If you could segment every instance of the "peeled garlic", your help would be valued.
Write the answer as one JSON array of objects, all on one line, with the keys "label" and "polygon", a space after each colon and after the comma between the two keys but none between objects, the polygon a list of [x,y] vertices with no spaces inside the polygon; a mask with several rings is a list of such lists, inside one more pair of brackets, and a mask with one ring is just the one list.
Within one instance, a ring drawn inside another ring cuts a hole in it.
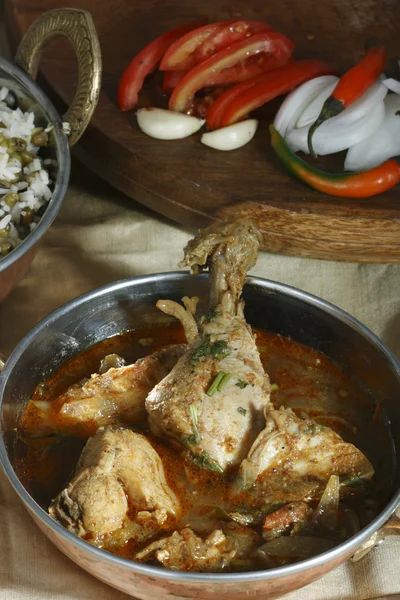
[{"label": "peeled garlic", "polygon": [[181,139],[189,136],[198,131],[204,125],[205,121],[195,117],[172,111],[156,108],[143,108],[136,111],[137,120],[139,128],[145,133],[150,136],[157,139],[168,140]]},{"label": "peeled garlic", "polygon": [[231,125],[203,134],[201,138],[202,143],[214,149],[225,151],[233,150],[241,147],[250,142],[254,136],[258,126],[258,121],[254,119],[250,119]]}]

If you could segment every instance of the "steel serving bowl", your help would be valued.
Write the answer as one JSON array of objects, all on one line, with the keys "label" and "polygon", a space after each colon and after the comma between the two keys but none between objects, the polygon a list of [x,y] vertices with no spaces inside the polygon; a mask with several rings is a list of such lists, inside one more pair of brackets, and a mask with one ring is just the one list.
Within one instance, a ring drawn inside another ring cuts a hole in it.
[{"label": "steel serving bowl", "polygon": [[[179,299],[186,295],[199,295],[201,312],[205,308],[208,296],[208,278],[204,275],[196,277],[180,272],[139,277],[105,286],[71,301],[40,322],[21,342],[7,361],[0,378],[0,407],[1,413],[0,460],[8,478],[33,519],[54,544],[77,564],[102,581],[122,591],[141,599],[223,599],[236,600],[249,597],[272,599],[299,588],[317,579],[349,558],[362,556],[385,534],[399,530],[399,519],[392,516],[400,501],[400,472],[395,467],[390,498],[385,508],[368,526],[348,540],[324,554],[289,566],[256,572],[227,574],[203,574],[171,571],[130,561],[96,548],[68,531],[50,517],[32,498],[21,482],[15,469],[15,433],[21,414],[35,387],[67,360],[96,342],[127,330],[166,322],[171,319],[156,309],[155,304],[159,298]],[[378,338],[355,319],[327,302],[294,288],[258,278],[250,278],[244,290],[247,319],[251,325],[284,335],[322,352],[339,365],[383,403],[390,422],[394,458],[400,456],[400,364]]]},{"label": "steel serving bowl", "polygon": [[[84,10],[68,9],[58,9],[46,13],[32,24],[18,48],[14,64],[0,56],[0,83],[15,93],[23,110],[29,110],[35,114],[35,125],[42,126],[52,125],[46,159],[51,157],[53,166],[49,169],[51,178],[55,182],[52,197],[46,210],[37,227],[19,246],[8,255],[0,259],[0,301],[6,297],[26,272],[34,257],[43,236],[57,215],[66,191],[70,174],[70,147],[76,142],[85,130],[96,106],[101,84],[101,57],[99,43],[90,13]],[[44,43],[56,36],[63,36],[68,38],[74,46],[78,59],[79,79],[75,97],[67,113],[61,118],[49,99],[35,82],[41,50]],[[69,124],[69,134],[63,126],[63,122]]]}]

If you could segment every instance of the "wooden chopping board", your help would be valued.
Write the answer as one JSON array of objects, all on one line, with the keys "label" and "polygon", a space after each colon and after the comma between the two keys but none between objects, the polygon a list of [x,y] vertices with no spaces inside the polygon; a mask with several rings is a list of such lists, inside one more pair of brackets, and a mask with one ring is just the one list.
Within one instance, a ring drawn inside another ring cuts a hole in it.
[{"label": "wooden chopping board", "polygon": [[[199,143],[200,134],[174,142],[158,141],[144,135],[138,130],[134,113],[123,113],[116,107],[116,88],[121,73],[137,51],[159,34],[186,22],[205,18],[210,21],[245,18],[261,20],[290,37],[296,44],[295,57],[300,58],[322,58],[344,71],[362,56],[365,39],[374,35],[385,43],[390,57],[400,55],[400,2],[396,0],[272,0],[116,0],[6,0],[6,20],[11,44],[14,50],[30,23],[45,11],[67,5],[91,10],[101,43],[104,70],[102,93],[92,123],[74,151],[79,158],[94,171],[129,196],[165,216],[191,227],[202,226],[216,218],[245,213],[257,221],[264,237],[264,250],[298,256],[353,262],[400,262],[400,186],[375,198],[361,201],[329,197],[309,189],[288,175],[275,160],[269,143],[268,123],[272,121],[281,100],[269,104],[258,112],[261,125],[253,141],[242,149],[225,153],[210,149]],[[50,43],[44,51],[41,67],[47,90],[61,110],[72,100],[77,80],[76,59],[66,40],[58,39]],[[145,103],[160,102],[157,79],[152,78],[140,98]],[[344,161],[342,157],[321,164],[325,167],[341,169]]]}]

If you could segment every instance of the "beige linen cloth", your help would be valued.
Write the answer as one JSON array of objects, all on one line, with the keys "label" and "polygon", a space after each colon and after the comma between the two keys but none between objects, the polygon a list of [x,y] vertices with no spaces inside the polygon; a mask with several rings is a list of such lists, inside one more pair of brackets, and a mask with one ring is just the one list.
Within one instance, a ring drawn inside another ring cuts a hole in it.
[{"label": "beige linen cloth", "polygon": [[[182,254],[182,248],[192,234],[183,228],[151,213],[116,192],[75,164],[74,176],[59,216],[48,232],[30,271],[18,287],[0,307],[0,350],[8,354],[25,333],[40,319],[70,299],[96,287],[118,279],[156,272],[174,270]],[[0,481],[0,600],[121,600],[129,597],[97,581],[61,554],[39,530],[22,507],[11,487],[1,473]],[[356,265],[261,254],[253,274],[295,286],[322,297],[346,310],[371,328],[400,358],[400,265]],[[358,564],[346,564],[304,589],[286,596],[287,600],[365,600],[391,594],[400,599],[400,538],[388,538]]]}]

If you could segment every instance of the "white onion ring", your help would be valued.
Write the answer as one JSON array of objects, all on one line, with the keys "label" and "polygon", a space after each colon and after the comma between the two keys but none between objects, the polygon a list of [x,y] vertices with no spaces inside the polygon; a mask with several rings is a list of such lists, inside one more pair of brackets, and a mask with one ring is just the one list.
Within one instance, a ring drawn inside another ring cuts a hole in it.
[{"label": "white onion ring", "polygon": [[300,116],[297,121],[296,126],[298,128],[310,125],[315,122],[319,115],[322,109],[324,103],[327,99],[332,93],[336,86],[339,79],[336,77],[334,82],[331,83],[319,93],[317,97],[312,101]]},{"label": "white onion ring", "polygon": [[397,80],[393,78],[389,78],[382,80],[383,85],[385,85],[388,89],[397,94],[400,95],[400,81]]},{"label": "white onion ring", "polygon": [[275,129],[283,136],[294,128],[299,117],[310,103],[329,85],[338,81],[337,77],[327,75],[314,78],[304,83],[291,92],[282,103],[276,115],[274,122]]},{"label": "white onion ring", "polygon": [[[315,152],[320,155],[327,155],[342,151],[364,140],[372,135],[379,127],[382,123],[385,115],[385,103],[381,101],[365,116],[349,125],[337,124],[337,116],[323,123],[315,132],[313,138],[313,144]],[[286,137],[287,142],[291,148],[296,152],[300,150],[308,154],[309,152],[307,138],[310,127],[303,127],[301,128],[292,130]]]},{"label": "white onion ring", "polygon": [[385,117],[381,126],[372,135],[355,145],[351,147],[347,153],[345,161],[345,170],[353,171],[368,170],[381,164],[391,157],[400,155],[400,116],[395,114],[400,108],[400,96],[389,94],[385,100]]}]

